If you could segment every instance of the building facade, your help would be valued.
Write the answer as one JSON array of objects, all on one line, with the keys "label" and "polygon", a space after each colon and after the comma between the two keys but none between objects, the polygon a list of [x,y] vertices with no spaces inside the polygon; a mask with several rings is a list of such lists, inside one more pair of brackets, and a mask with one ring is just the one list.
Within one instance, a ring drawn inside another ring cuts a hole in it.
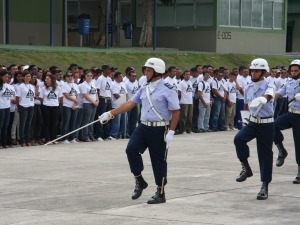
[{"label": "building facade", "polygon": [[[156,47],[171,48],[188,51],[199,51],[223,53],[262,54],[283,54],[287,52],[300,52],[300,1],[296,0],[176,0],[170,5],[165,5],[157,0],[156,15],[157,26],[156,31]],[[64,46],[95,46],[99,37],[100,19],[100,1],[106,0],[33,0],[29,1],[9,0],[1,0],[0,27],[2,34],[0,38],[0,43],[7,44]],[[142,24],[142,0],[112,0],[112,18],[109,22],[109,31],[112,38],[110,44],[114,47],[138,47]],[[89,35],[80,36],[78,30],[78,16],[82,14],[88,14],[90,18],[90,31]],[[127,40],[121,27],[125,19],[133,24],[132,38]]]}]

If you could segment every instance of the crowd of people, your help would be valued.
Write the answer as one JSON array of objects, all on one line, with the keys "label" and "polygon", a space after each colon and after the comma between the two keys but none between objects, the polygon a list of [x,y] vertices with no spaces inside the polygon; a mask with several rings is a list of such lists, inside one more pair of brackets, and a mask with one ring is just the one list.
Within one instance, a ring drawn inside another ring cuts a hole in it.
[{"label": "crowd of people", "polygon": [[[0,83],[0,148],[8,148],[19,144],[23,147],[44,144],[90,123],[97,119],[103,113],[117,107],[127,100],[132,98],[139,88],[146,84],[145,67],[141,70],[142,74],[138,80],[138,71],[131,67],[126,68],[124,75],[115,68],[105,64],[99,68],[95,66],[89,69],[85,69],[73,63],[65,72],[53,65],[48,69],[42,69],[35,65],[18,65],[13,64],[8,66],[0,65],[0,72],[1,76]],[[242,120],[240,111],[244,108],[244,91],[247,84],[252,83],[248,68],[244,66],[230,69],[222,67],[216,68],[210,65],[197,65],[188,70],[182,70],[175,66],[170,66],[163,75],[164,82],[167,87],[177,92],[180,103],[180,116],[175,135],[186,133],[199,133],[237,130],[242,128]],[[107,124],[96,123],[64,137],[59,140],[65,144],[84,142],[110,140],[116,140],[120,138],[130,138],[138,123],[141,105],[137,105],[130,111],[117,116]],[[274,83],[277,89],[283,85],[290,76],[287,69],[282,66],[272,67],[265,77],[266,81]],[[287,111],[287,97],[281,98],[274,102],[275,117]],[[57,144],[56,140],[53,144]]]}]

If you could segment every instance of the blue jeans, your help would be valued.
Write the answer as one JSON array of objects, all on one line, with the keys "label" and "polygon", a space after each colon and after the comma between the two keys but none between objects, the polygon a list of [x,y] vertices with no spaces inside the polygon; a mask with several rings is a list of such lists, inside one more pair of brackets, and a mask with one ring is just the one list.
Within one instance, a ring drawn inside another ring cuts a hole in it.
[{"label": "blue jeans", "polygon": [[222,100],[221,98],[214,98],[214,105],[212,115],[212,125],[213,129],[222,129],[224,128],[225,112],[225,104]]},{"label": "blue jeans", "polygon": [[199,111],[199,99],[197,99],[193,98],[193,111],[192,124],[192,128],[193,130],[197,130],[199,129],[198,125]]},{"label": "blue jeans", "polygon": [[[75,127],[74,128],[75,130],[82,126],[83,114],[84,111],[83,108],[79,108],[78,107],[77,112],[78,110],[76,119],[75,123]],[[82,140],[83,138],[83,134],[82,129],[78,131],[77,130],[74,134],[74,137],[78,139],[78,140]]]},{"label": "blue jeans", "polygon": [[[95,138],[102,137],[100,138],[107,139],[110,135],[110,126],[111,122],[109,122],[105,124],[97,123],[95,125]],[[103,114],[103,113],[111,110],[111,100],[109,99],[105,99],[100,97],[99,99],[99,103],[97,111],[97,115],[99,116]]]},{"label": "blue jeans", "polygon": [[287,129],[292,128],[294,141],[295,149],[296,161],[299,166],[300,166],[300,141],[299,137],[300,129],[300,114],[290,113],[292,112],[288,112],[276,118],[275,123],[274,121],[275,131],[274,144],[279,144],[283,142],[284,138],[284,137],[281,131]]},{"label": "blue jeans", "polygon": [[274,135],[274,123],[257,124],[249,121],[249,124],[241,129],[234,138],[234,142],[238,159],[242,162],[250,156],[249,147],[246,143],[256,138],[257,145],[257,151],[259,162],[261,177],[261,181],[264,182],[270,183],[272,179],[273,150],[272,150]]},{"label": "blue jeans", "polygon": [[18,107],[20,119],[19,134],[20,132],[20,144],[26,143],[30,142],[31,138],[31,124],[34,112],[34,107],[22,107],[20,104]]},{"label": "blue jeans", "polygon": [[[75,127],[75,123],[78,111],[77,109],[73,110],[72,108],[63,106],[63,120],[62,135],[64,135],[70,132],[74,131]],[[72,140],[73,140],[75,136],[74,137],[74,133],[73,133],[68,136],[61,139],[63,140],[67,140],[65,139]]]},{"label": "blue jeans", "polygon": [[235,126],[235,127],[239,129],[239,130],[242,129],[242,122],[241,111],[244,110],[244,99],[237,99],[236,104],[236,115],[234,120]]},{"label": "blue jeans", "polygon": [[[84,126],[94,121],[94,119],[96,111],[96,107],[91,103],[83,103],[83,115],[82,126]],[[90,126],[83,128],[83,139],[93,139],[93,125],[90,125]]]},{"label": "blue jeans", "polygon": [[119,137],[119,133],[124,136],[128,136],[128,130],[127,130],[125,135],[125,131],[125,123],[126,125],[125,116],[127,121],[127,117],[126,113],[124,113],[122,114],[116,115],[114,119],[113,119],[111,123],[111,127],[110,136],[115,137],[113,138],[117,138]]},{"label": "blue jeans", "polygon": [[135,129],[136,129],[138,118],[138,107],[137,105],[129,111],[127,112],[128,120],[128,131],[127,131],[130,136],[131,136]]},{"label": "blue jeans", "polygon": [[[7,145],[7,129],[10,119],[10,108],[5,108],[7,109],[0,109],[0,145],[5,146]],[[9,134],[10,136],[10,133]]]},{"label": "blue jeans", "polygon": [[203,104],[200,100],[199,103],[199,108],[198,125],[198,129],[202,129],[207,130],[209,129],[209,123],[210,113],[211,109],[209,103],[207,108],[204,108]]}]

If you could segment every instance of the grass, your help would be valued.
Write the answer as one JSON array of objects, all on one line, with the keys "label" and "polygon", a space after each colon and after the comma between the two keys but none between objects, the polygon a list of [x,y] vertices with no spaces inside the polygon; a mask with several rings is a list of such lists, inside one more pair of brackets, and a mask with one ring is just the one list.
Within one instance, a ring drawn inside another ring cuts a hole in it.
[{"label": "grass", "polygon": [[93,66],[100,66],[104,64],[109,64],[114,67],[117,67],[119,71],[124,72],[126,67],[130,66],[134,67],[137,71],[141,71],[142,66],[149,57],[158,57],[163,59],[166,63],[166,67],[174,65],[184,70],[190,69],[197,64],[209,64],[216,67],[223,66],[230,69],[234,67],[239,67],[240,65],[249,66],[250,62],[255,58],[261,57],[266,59],[269,63],[269,67],[278,66],[288,66],[294,58],[285,55],[281,56],[268,56],[252,55],[230,54],[221,54],[194,52],[182,52],[174,50],[158,50],[154,52],[148,49],[108,49],[72,48],[64,48],[60,47],[56,48],[27,46],[26,48],[21,46],[6,46],[0,45],[0,63],[5,65],[16,64],[18,65],[23,64],[27,65],[34,64],[42,68],[48,68],[53,65],[58,66],[61,70],[65,71],[71,63],[75,63],[85,68],[89,68]]}]

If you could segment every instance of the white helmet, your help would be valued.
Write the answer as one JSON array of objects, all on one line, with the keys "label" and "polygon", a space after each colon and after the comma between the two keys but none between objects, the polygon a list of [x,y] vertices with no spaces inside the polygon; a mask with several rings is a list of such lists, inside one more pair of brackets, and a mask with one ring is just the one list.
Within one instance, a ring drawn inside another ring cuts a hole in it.
[{"label": "white helmet", "polygon": [[268,63],[265,59],[260,58],[256,58],[258,59],[255,59],[252,61],[249,69],[256,69],[267,70],[265,71],[269,72],[269,68]]},{"label": "white helmet", "polygon": [[153,68],[156,73],[163,74],[165,73],[165,65],[164,61],[158,58],[149,58],[146,62],[144,66],[146,67]]},{"label": "white helmet", "polygon": [[296,65],[300,66],[300,60],[296,59],[297,60],[293,60],[290,65],[293,66],[291,65]]}]

